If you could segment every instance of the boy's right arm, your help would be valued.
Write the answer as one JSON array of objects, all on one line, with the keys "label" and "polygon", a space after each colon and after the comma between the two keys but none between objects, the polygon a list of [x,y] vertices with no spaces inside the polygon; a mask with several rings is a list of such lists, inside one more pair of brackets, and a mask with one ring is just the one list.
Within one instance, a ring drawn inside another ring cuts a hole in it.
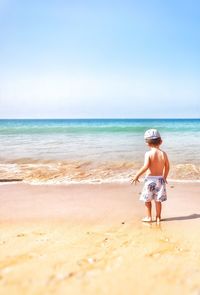
[{"label": "boy's right arm", "polygon": [[144,164],[141,168],[133,178],[131,182],[131,183],[135,183],[135,185],[138,181],[139,183],[139,178],[144,172],[148,170],[150,162],[149,155],[148,151],[145,155]]}]

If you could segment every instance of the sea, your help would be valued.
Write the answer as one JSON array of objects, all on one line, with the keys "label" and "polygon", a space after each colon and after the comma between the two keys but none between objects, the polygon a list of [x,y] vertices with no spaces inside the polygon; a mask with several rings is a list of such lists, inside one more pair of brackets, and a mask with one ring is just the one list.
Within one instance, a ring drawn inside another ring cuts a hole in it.
[{"label": "sea", "polygon": [[160,148],[168,153],[171,166],[169,178],[174,181],[200,181],[200,119],[0,119],[0,183],[21,181],[34,184],[53,184],[121,182],[128,182],[135,173],[141,166],[144,160],[144,153],[149,149],[144,140],[144,133],[147,129],[154,128],[158,129],[161,135],[163,142]]}]

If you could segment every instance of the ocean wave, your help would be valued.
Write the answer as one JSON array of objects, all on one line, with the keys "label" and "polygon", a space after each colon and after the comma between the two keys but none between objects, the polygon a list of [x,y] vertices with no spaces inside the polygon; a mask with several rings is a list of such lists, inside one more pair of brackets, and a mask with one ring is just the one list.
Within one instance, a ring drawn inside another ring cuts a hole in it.
[{"label": "ocean wave", "polygon": [[[101,183],[124,182],[128,182],[136,172],[140,166],[140,163],[126,161],[108,162],[80,161],[39,161],[27,162],[27,160],[22,159],[22,161],[18,160],[17,163],[0,163],[0,182],[12,182],[21,181],[34,184],[37,183],[53,184],[72,183]],[[170,170],[169,179],[173,181],[200,181],[200,166],[192,164],[183,164],[172,165]]]}]

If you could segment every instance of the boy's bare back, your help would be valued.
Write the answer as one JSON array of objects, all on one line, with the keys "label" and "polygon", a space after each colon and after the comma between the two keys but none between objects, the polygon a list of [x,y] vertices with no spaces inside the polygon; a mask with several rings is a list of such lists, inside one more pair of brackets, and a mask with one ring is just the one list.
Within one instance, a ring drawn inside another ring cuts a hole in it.
[{"label": "boy's bare back", "polygon": [[154,148],[154,146],[152,149],[145,154],[145,160],[148,161],[148,166],[147,175],[156,176],[164,176],[165,168],[168,164],[168,159],[166,153],[158,148]]}]

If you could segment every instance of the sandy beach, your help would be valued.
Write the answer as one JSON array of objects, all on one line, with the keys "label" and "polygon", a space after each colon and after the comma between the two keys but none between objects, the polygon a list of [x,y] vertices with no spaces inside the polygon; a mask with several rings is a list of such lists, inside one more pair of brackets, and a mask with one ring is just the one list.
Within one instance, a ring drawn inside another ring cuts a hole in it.
[{"label": "sandy beach", "polygon": [[132,186],[128,184],[74,185],[47,185],[37,186],[21,183],[1,185],[0,190],[1,205],[0,210],[0,226],[1,230],[0,249],[0,294],[97,294],[196,294],[200,294],[200,237],[199,233],[200,217],[199,207],[200,203],[199,196],[200,183],[168,183],[168,201],[163,204],[163,220],[159,227],[154,221],[150,224],[145,224],[140,221],[144,213],[144,206],[138,199],[142,184]]}]

